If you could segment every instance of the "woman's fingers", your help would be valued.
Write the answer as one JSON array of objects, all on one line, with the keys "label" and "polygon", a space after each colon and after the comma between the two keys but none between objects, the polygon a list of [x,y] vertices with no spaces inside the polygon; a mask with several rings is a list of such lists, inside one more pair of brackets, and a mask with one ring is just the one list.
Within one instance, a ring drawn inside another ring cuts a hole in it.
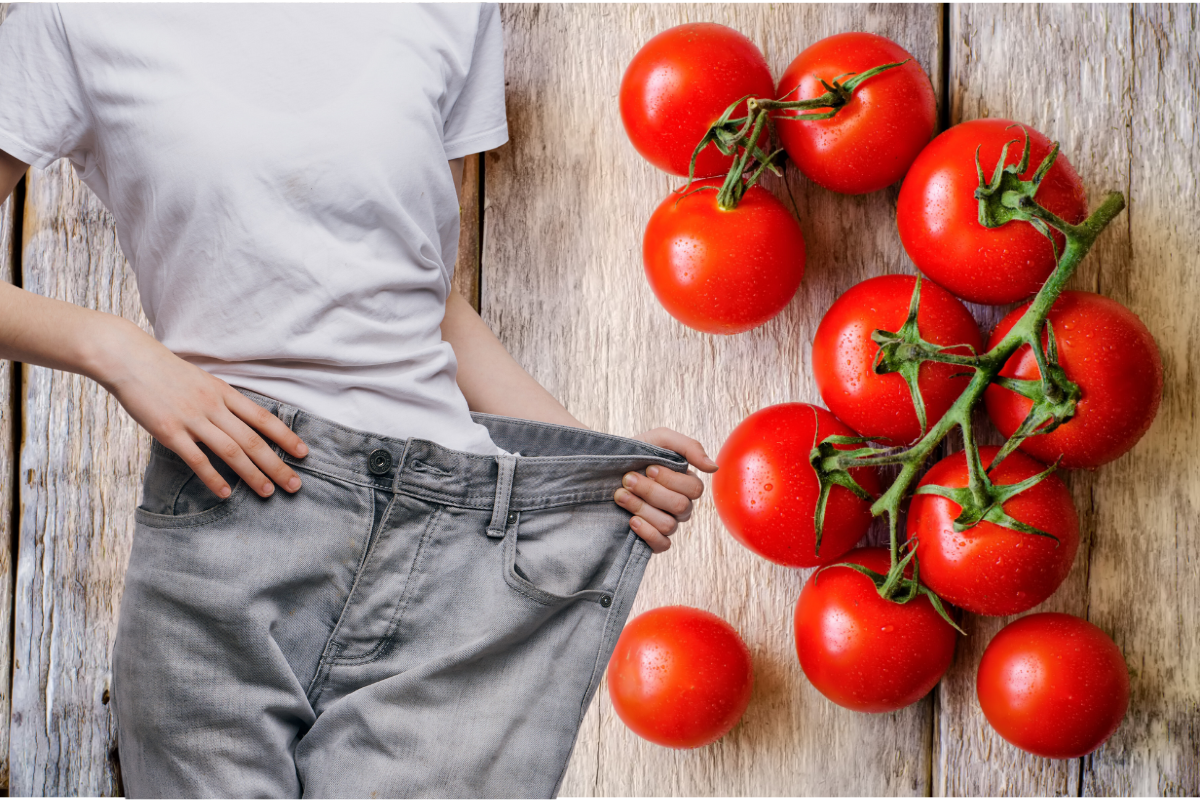
[{"label": "woman's fingers", "polygon": [[222,476],[212,465],[204,453],[188,435],[182,435],[176,440],[161,442],[182,458],[202,482],[219,497],[228,497],[232,490]]},{"label": "woman's fingers", "polygon": [[644,500],[626,489],[620,489],[615,493],[614,498],[619,505],[642,519],[651,525],[660,533],[668,536],[675,531],[679,521],[674,517],[649,504]]},{"label": "woman's fingers", "polygon": [[670,548],[671,544],[670,540],[642,518],[634,515],[630,522],[630,526],[650,547],[653,553],[657,554],[664,552]]},{"label": "woman's fingers", "polygon": [[[651,507],[659,510],[676,522],[682,522],[690,518],[692,507],[692,501],[688,496],[667,488],[648,476],[635,472],[630,472],[623,477],[623,486]],[[673,531],[663,530],[667,534]]]},{"label": "woman's fingers", "polygon": [[[275,415],[234,390],[241,402],[230,397],[225,402],[234,413],[224,414],[219,424],[238,447],[261,472],[255,471],[248,475],[235,461],[226,461],[263,496],[268,496],[273,490],[272,481],[291,493],[300,489],[301,480],[297,473],[277,456],[274,450],[255,429],[270,437],[285,450],[298,457],[307,453],[307,448],[297,435]],[[263,472],[270,480],[264,482],[261,476]],[[236,460],[237,455],[230,446],[230,452]]]},{"label": "woman's fingers", "polygon": [[653,465],[646,470],[646,475],[671,491],[677,492],[694,501],[702,496],[704,489],[704,483],[691,471],[680,473],[665,467]]},{"label": "woman's fingers", "polygon": [[[278,444],[286,451],[296,457],[301,458],[307,455],[308,450],[304,443],[281,419],[236,390],[231,387],[224,397],[226,407],[244,422]],[[274,456],[272,449],[263,442],[264,448]]]},{"label": "woman's fingers", "polygon": [[614,496],[616,503],[635,515],[630,521],[630,526],[651,548],[654,553],[660,553],[670,548],[670,542],[667,536],[678,526],[675,518],[651,506],[628,490],[623,488],[617,490]]}]

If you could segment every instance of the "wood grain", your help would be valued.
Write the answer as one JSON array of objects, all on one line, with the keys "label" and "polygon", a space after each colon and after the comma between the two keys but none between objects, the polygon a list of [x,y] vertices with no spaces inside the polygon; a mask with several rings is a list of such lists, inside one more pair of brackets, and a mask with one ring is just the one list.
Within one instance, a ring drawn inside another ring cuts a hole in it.
[{"label": "wood grain", "polygon": [[[890,37],[909,49],[935,79],[939,77],[939,10],[934,6],[676,5],[505,5],[507,102],[511,142],[486,156],[482,315],[522,364],[588,426],[626,436],[663,424],[699,438],[713,455],[734,426],[754,410],[783,401],[820,402],[808,368],[810,344],[817,322],[839,293],[870,275],[910,270],[893,223],[896,189],[863,197],[839,197],[790,175],[808,248],[807,274],[794,300],[775,321],[733,338],[704,335],[675,323],[656,302],[641,271],[640,234],[653,208],[681,182],[657,171],[635,154],[619,122],[616,97],[622,71],[636,50],[653,34],[686,21],[710,20],[730,25],[758,43],[776,75],[808,44],[841,30],[871,30]],[[740,725],[717,744],[692,751],[668,751],[636,738],[615,716],[603,685],[588,712],[563,786],[563,795],[679,795],[926,794],[930,788],[931,699],[892,715],[858,715],[827,702],[802,676],[792,645],[792,609],[807,573],[770,565],[731,540],[705,498],[668,553],[652,558],[633,613],[666,604],[687,604],[716,612],[739,629],[755,657],[756,685],[750,707]]]},{"label": "wood grain", "polygon": [[460,233],[458,253],[451,285],[465,297],[477,311],[479,307],[481,230],[480,223],[482,208],[481,186],[482,168],[480,154],[467,155],[464,161],[460,210]]},{"label": "wood grain", "polygon": [[[0,789],[7,794],[9,782],[9,721],[11,708],[11,685],[12,641],[7,634],[12,628],[13,598],[13,558],[12,545],[15,536],[14,513],[17,496],[13,489],[17,472],[15,436],[17,429],[14,413],[14,363],[0,358]],[[0,282],[13,283],[15,272],[14,202],[11,197],[0,204]],[[0,8],[1,23],[6,9]]]},{"label": "wood grain", "polygon": [[[16,407],[13,388],[20,375],[15,375],[13,362],[0,358],[0,791],[9,794],[9,721],[11,709],[12,640],[7,634],[12,628],[13,598],[13,559],[12,544],[15,538],[14,511],[18,498],[14,489],[17,472],[16,450],[19,443],[15,441],[16,429],[14,414]],[[18,268],[14,260],[17,240],[14,230],[16,204],[11,197],[0,203],[0,282],[14,283]],[[5,20],[9,4],[0,2],[0,25]]]},{"label": "wood grain", "polygon": [[[1083,179],[1089,198],[1098,201],[1108,190],[1126,190],[1129,176],[1128,127],[1130,109],[1127,96],[1131,72],[1127,7],[1111,6],[958,5],[950,7],[949,78],[951,124],[982,117],[1005,118],[1029,125],[1062,144],[1062,152]],[[960,643],[954,664],[940,685],[934,753],[934,790],[941,795],[1076,795],[1079,791],[1079,762],[1043,759],[1020,751],[996,735],[983,717],[975,695],[975,674],[982,652],[995,633],[1015,617],[992,618],[968,616],[964,624],[969,636]],[[1081,517],[1081,543],[1074,567],[1063,587],[1034,611],[1061,611],[1085,617],[1088,604],[1089,553],[1096,534],[1095,476],[1084,471],[1064,475]],[[1097,291],[1101,274],[1122,271],[1128,259],[1128,217],[1118,219],[1096,244],[1071,283],[1072,288]],[[971,307],[986,332],[1011,308]],[[980,440],[995,443],[1002,441],[981,411],[977,425]]]},{"label": "wood grain", "polygon": [[[20,527],[17,565],[15,647],[11,731],[11,792],[22,795],[113,795],[119,793],[110,692],[110,656],[143,471],[149,457],[150,435],[138,427],[114,398],[92,381],[74,374],[27,365],[24,382],[24,440],[20,458]],[[148,330],[133,279],[118,248],[111,217],[63,159],[45,171],[29,171],[22,249],[25,287],[33,292],[132,319]]]},{"label": "wood grain", "polygon": [[[755,656],[756,686],[749,711],[730,736],[696,751],[666,751],[634,737],[614,715],[604,686],[586,715],[562,795],[1035,794],[1200,794],[1200,644],[1194,630],[1200,599],[1200,472],[1194,332],[1200,329],[1195,260],[1200,248],[1198,15],[1195,6],[950,6],[947,41],[935,6],[504,6],[511,142],[464,173],[463,229],[454,280],[525,367],[591,427],[628,435],[663,424],[698,437],[713,455],[734,425],[757,408],[783,401],[820,402],[810,376],[810,342],[817,323],[836,295],[868,276],[913,271],[894,230],[895,189],[864,197],[839,197],[789,174],[808,248],[807,277],[792,304],[766,327],[735,337],[710,337],[679,326],[655,302],[640,268],[640,235],[651,210],[678,182],[645,164],[629,146],[616,113],[616,88],[629,57],[654,33],[691,19],[731,24],[760,44],[776,75],[805,45],[844,29],[876,30],[908,47],[940,86],[942,58],[948,59],[950,121],[1007,115],[1058,139],[1094,201],[1111,188],[1124,190],[1131,205],[1095,246],[1072,285],[1115,297],[1141,316],[1160,343],[1166,388],[1156,424],[1131,454],[1095,472],[1067,476],[1081,514],[1083,543],[1068,583],[1042,607],[1086,616],[1113,636],[1130,664],[1134,697],[1126,721],[1110,741],[1090,758],[1058,763],[1025,755],[991,733],[974,697],[974,670],[984,645],[1007,620],[968,617],[955,665],[932,697],[896,715],[860,716],[827,703],[805,680],[794,658],[790,613],[807,572],[771,566],[729,539],[706,496],[670,552],[652,559],[634,612],[678,602],[717,612],[739,629]],[[120,792],[107,691],[109,656],[149,438],[99,386],[76,375],[29,367],[14,378],[9,361],[0,363],[0,632],[15,626],[14,652],[0,652],[0,770],[11,763],[11,794],[113,795]],[[13,280],[9,254],[19,232],[26,289],[127,317],[148,330],[133,281],[117,246],[111,218],[64,162],[30,176],[23,231],[11,231],[11,202],[0,208],[0,280]],[[24,409],[22,452],[11,452],[17,408]],[[1005,310],[972,307],[986,331]],[[11,541],[18,540],[14,589]]]},{"label": "wood grain", "polygon": [[1200,795],[1200,639],[1197,635],[1200,596],[1200,463],[1195,450],[1200,437],[1196,335],[1200,328],[1200,305],[1197,301],[1200,242],[1200,126],[1200,16],[1195,5],[1134,7],[1130,15],[1132,63],[1128,70],[1126,146],[1129,181],[1126,250],[1099,272],[1098,290],[1131,308],[1147,325],[1157,340],[1164,364],[1164,395],[1157,419],[1145,438],[1126,456],[1096,472],[1094,498],[1095,527],[1088,588],[1088,618],[1111,635],[1124,652],[1132,677],[1131,706],[1123,725],[1108,743],[1084,762],[1083,789],[1088,795]]}]

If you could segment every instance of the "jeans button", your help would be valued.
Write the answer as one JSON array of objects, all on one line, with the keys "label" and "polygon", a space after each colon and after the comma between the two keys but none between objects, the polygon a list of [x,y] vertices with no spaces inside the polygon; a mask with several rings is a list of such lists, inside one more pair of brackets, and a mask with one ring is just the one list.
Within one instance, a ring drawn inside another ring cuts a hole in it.
[{"label": "jeans button", "polygon": [[611,596],[607,595],[603,595],[599,600],[601,607],[607,608],[611,606],[612,602]]},{"label": "jeans button", "polygon": [[517,520],[517,512],[509,512],[507,519],[508,524],[515,524]]},{"label": "jeans button", "polygon": [[370,472],[376,475],[382,475],[387,473],[391,466],[392,458],[389,452],[384,449],[376,449],[369,455],[368,464]]}]

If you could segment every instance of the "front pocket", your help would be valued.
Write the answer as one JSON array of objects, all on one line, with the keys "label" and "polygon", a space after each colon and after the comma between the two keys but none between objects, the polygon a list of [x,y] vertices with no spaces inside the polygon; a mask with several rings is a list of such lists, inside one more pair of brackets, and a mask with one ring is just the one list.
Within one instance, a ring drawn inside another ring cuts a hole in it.
[{"label": "front pocket", "polygon": [[607,607],[611,604],[618,579],[639,538],[628,529],[629,515],[609,501],[556,508],[521,512],[507,528],[502,543],[504,577],[509,586],[532,600],[548,606],[578,599],[592,599]]},{"label": "front pocket", "polygon": [[232,489],[229,497],[221,498],[208,488],[182,458],[155,440],[144,478],[142,499],[135,511],[136,522],[153,527],[186,527],[204,524],[221,518],[230,512],[249,492],[248,484],[206,445],[198,442],[198,446]]}]

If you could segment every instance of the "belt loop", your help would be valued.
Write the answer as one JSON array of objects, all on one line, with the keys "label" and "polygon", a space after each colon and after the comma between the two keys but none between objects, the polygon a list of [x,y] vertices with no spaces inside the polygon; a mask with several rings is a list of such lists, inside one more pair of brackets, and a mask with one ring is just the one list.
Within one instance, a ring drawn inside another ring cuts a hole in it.
[{"label": "belt loop", "polygon": [[276,414],[287,427],[294,430],[294,421],[299,409],[288,404],[280,402]]},{"label": "belt loop", "polygon": [[495,538],[503,537],[509,522],[509,506],[513,484],[513,480],[516,464],[516,457],[511,454],[497,455],[498,471],[494,504],[492,517],[487,529],[487,536]]}]

